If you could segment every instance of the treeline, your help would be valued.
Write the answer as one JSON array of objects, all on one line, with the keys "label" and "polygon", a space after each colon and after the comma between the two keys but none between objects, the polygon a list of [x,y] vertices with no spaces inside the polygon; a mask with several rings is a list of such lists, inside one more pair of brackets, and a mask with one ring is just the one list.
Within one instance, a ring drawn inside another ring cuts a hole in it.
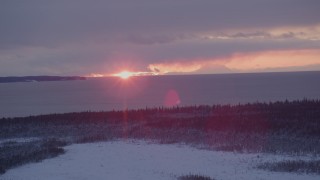
[{"label": "treeline", "polygon": [[64,153],[65,151],[62,146],[68,145],[64,142],[53,139],[43,139],[45,140],[35,141],[31,142],[17,143],[13,141],[4,143],[5,144],[0,145],[0,175],[5,173],[7,169],[13,168],[31,162],[37,162],[48,158],[52,158]]},{"label": "treeline", "polygon": [[22,124],[26,125],[31,124],[38,126],[55,125],[67,125],[96,124],[105,123],[108,125],[115,125],[125,123],[133,123],[156,128],[188,128],[214,130],[255,131],[263,132],[274,131],[278,131],[282,129],[290,130],[294,133],[302,133],[312,135],[320,135],[320,100],[301,100],[297,101],[272,102],[268,103],[253,103],[233,105],[192,106],[184,107],[175,107],[167,108],[163,107],[155,108],[148,108],[136,110],[113,111],[101,112],[83,112],[59,114],[54,114],[33,116],[18,118],[4,118],[0,119],[0,124],[1,128],[7,128],[18,124]]},{"label": "treeline", "polygon": [[9,77],[0,77],[0,83],[6,83],[23,82],[29,82],[52,81],[58,81],[75,80],[86,80],[86,78],[85,77],[75,76],[25,76],[19,77],[11,76]]},{"label": "treeline", "polygon": [[99,112],[86,112],[42,115],[19,118],[4,118],[0,119],[0,138],[25,137],[45,136],[46,137],[67,137],[76,142],[88,142],[107,139],[118,138],[133,138],[157,140],[164,143],[173,142],[180,142],[196,144],[205,144],[213,148],[223,150],[243,150],[243,149],[255,151],[308,152],[320,153],[320,100],[306,100],[262,103],[252,103],[232,105],[193,106],[183,107],[175,107],[167,108],[163,107],[134,110]]}]

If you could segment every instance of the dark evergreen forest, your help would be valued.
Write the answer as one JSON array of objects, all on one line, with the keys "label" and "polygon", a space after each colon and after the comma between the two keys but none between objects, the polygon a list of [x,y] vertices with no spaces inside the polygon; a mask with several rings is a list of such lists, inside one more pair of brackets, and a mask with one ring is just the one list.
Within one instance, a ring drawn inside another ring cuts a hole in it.
[{"label": "dark evergreen forest", "polygon": [[[164,107],[133,110],[98,112],[80,112],[60,114],[54,114],[13,118],[0,118],[0,140],[19,138],[38,138],[38,141],[27,143],[19,143],[11,142],[1,146],[0,161],[3,170],[24,163],[16,159],[25,159],[29,161],[30,156],[41,155],[37,160],[55,156],[63,152],[62,146],[74,143],[84,143],[102,141],[108,141],[120,139],[135,139],[151,141],[159,143],[182,143],[201,148],[224,151],[249,152],[261,152],[281,154],[309,154],[320,155],[320,100],[300,100],[298,101],[290,101],[263,103],[253,103],[232,105],[195,106],[164,108]],[[20,155],[25,153],[25,157]]]}]

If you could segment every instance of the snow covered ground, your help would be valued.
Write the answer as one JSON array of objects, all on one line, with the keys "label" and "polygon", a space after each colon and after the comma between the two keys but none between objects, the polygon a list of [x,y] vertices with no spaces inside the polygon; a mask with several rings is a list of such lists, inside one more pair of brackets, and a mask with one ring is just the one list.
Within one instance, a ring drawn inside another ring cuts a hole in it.
[{"label": "snow covered ground", "polygon": [[[123,140],[121,141],[81,144],[75,144],[66,147],[67,153],[56,158],[44,160],[43,162],[29,164],[13,169],[7,171],[4,175],[0,176],[0,180],[27,180],[31,179],[36,180],[85,180],[89,179],[102,180],[108,179],[113,180],[174,180],[181,175],[196,174],[208,176],[215,179],[222,180],[259,180],[268,179],[297,180],[303,179],[318,180],[320,176],[311,174],[283,173],[272,172],[260,170],[254,168],[258,163],[268,161],[273,161],[289,159],[293,157],[262,154],[243,154],[228,152],[221,152],[202,150],[183,145],[164,145],[156,144],[140,141]],[[302,157],[308,159],[313,157]]]}]

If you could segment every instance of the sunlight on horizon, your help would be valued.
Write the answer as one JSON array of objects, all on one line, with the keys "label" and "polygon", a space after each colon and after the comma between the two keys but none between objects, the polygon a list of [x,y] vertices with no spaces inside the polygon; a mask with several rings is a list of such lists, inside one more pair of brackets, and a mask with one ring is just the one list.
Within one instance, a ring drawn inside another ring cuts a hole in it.
[{"label": "sunlight on horizon", "polygon": [[119,77],[122,79],[128,79],[134,75],[134,73],[129,71],[125,71],[127,70],[120,72],[121,73],[114,74],[114,76]]},{"label": "sunlight on horizon", "polygon": [[142,71],[138,72],[135,72],[124,70],[118,73],[111,74],[111,76],[118,77],[125,80],[129,79],[130,77],[137,76],[153,76],[158,75],[160,74],[150,71],[145,71],[147,72]]}]

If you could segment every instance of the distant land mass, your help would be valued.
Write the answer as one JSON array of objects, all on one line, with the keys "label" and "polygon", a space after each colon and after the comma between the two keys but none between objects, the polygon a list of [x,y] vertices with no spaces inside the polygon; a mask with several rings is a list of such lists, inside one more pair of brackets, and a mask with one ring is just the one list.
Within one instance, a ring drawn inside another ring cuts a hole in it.
[{"label": "distant land mass", "polygon": [[50,81],[62,81],[79,80],[86,80],[86,78],[85,77],[77,76],[26,76],[18,77],[12,76],[10,77],[0,77],[0,83],[6,83],[23,82],[33,82]]}]

